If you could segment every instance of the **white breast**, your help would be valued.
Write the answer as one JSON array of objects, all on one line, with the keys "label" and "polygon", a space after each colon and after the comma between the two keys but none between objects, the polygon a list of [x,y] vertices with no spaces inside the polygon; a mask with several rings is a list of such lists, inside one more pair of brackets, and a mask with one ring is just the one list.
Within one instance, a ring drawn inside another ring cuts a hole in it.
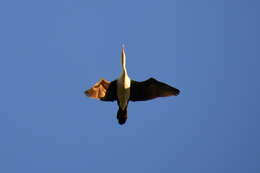
[{"label": "white breast", "polygon": [[126,108],[128,100],[129,100],[130,94],[130,86],[131,82],[130,78],[126,75],[121,75],[119,79],[117,81],[117,95],[120,107],[124,110]]}]

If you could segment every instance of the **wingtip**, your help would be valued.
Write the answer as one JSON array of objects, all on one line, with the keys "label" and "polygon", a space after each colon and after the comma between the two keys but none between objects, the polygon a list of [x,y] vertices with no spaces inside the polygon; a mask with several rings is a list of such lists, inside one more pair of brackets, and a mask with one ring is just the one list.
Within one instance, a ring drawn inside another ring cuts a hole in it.
[{"label": "wingtip", "polygon": [[87,91],[84,91],[84,94],[89,97],[90,97],[89,90],[85,90]]},{"label": "wingtip", "polygon": [[180,90],[178,90],[176,94],[176,96],[180,95]]},{"label": "wingtip", "polygon": [[176,88],[172,87],[173,88],[172,92],[173,90],[173,95],[176,96],[178,96],[180,94],[180,90]]}]

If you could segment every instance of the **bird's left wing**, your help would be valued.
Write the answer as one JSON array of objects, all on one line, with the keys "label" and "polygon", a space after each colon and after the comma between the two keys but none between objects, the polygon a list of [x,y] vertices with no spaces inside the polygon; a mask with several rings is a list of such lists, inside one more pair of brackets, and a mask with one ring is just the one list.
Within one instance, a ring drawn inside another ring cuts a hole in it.
[{"label": "bird's left wing", "polygon": [[178,89],[173,87],[169,85],[159,81],[153,78],[149,78],[148,80],[141,82],[133,81],[133,80],[131,81],[130,94],[130,100],[133,101],[143,101],[153,99],[158,97],[177,96],[180,92]]},{"label": "bird's left wing", "polygon": [[93,87],[85,91],[85,94],[89,97],[102,100],[103,101],[115,101],[117,99],[116,84],[116,80],[110,82],[104,79],[99,80],[97,83],[93,85]]}]

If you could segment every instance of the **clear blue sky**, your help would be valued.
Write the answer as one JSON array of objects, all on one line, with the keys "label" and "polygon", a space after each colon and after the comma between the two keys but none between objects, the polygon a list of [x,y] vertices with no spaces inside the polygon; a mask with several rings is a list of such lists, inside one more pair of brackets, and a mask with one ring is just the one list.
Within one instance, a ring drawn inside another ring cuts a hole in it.
[{"label": "clear blue sky", "polygon": [[[260,82],[259,78],[260,52],[259,0],[222,0],[214,1],[204,0],[140,1],[134,0],[124,1],[52,0],[39,1],[31,0],[5,0],[0,2],[0,115],[0,173],[55,173],[59,172],[68,173],[75,172],[80,173],[117,172],[132,173],[157,172],[174,173],[260,173],[259,96]],[[129,104],[129,118],[125,126],[119,126],[116,119],[117,105],[86,98],[83,92],[102,77],[112,81],[121,73],[120,54],[122,43],[126,44],[127,66],[130,77],[140,81],[154,77],[178,88],[183,92],[179,96]]]}]

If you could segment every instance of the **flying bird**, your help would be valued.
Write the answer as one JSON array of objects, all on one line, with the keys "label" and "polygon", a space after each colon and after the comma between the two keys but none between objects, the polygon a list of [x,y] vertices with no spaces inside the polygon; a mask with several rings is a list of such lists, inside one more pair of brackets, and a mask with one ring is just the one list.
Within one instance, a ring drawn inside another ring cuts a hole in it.
[{"label": "flying bird", "polygon": [[104,79],[99,80],[94,86],[84,92],[89,97],[101,100],[102,101],[117,101],[117,103],[119,108],[117,114],[118,123],[121,125],[125,124],[127,117],[127,109],[129,101],[144,101],[157,98],[158,97],[177,96],[180,92],[179,90],[169,85],[159,81],[153,78],[150,78],[146,80],[141,82],[135,81],[129,78],[126,67],[126,58],[124,47],[123,45],[122,49],[121,59],[122,67],[122,71],[120,77],[115,80],[111,82]]}]

